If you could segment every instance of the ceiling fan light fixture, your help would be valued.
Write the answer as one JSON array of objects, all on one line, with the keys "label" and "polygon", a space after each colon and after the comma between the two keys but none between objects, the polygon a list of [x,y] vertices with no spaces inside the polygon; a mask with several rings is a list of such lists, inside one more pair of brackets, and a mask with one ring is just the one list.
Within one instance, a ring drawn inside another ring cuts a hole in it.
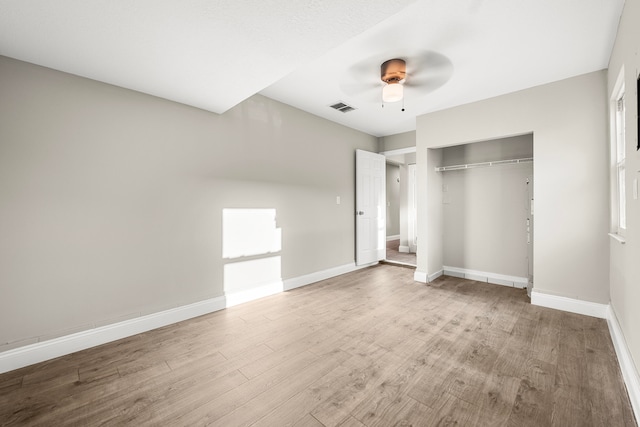
[{"label": "ceiling fan light fixture", "polygon": [[388,103],[396,102],[402,100],[403,96],[403,86],[399,83],[395,82],[393,83],[389,83],[384,86],[382,92],[382,98],[383,102]]},{"label": "ceiling fan light fixture", "polygon": [[388,60],[381,64],[381,79],[385,84],[382,93],[382,99],[384,103],[396,102],[403,99],[403,84],[406,74],[406,62],[402,59],[396,58]]}]

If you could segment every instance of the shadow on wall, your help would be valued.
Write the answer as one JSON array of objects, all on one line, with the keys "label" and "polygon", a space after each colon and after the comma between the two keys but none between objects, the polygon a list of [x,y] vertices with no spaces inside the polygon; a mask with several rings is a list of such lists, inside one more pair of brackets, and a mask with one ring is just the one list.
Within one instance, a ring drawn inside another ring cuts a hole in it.
[{"label": "shadow on wall", "polygon": [[281,271],[281,256],[276,254],[282,251],[282,240],[281,229],[276,226],[276,209],[234,209],[224,208],[222,214],[222,223],[223,259],[227,260],[224,266],[224,290],[226,301],[226,306],[229,307],[262,297],[282,292],[284,288]]}]

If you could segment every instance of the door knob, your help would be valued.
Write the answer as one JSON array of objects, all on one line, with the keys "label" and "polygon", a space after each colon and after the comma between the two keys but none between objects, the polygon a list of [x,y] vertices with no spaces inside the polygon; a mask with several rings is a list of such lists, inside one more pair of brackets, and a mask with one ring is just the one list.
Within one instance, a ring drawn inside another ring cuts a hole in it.
[{"label": "door knob", "polygon": [[364,215],[364,211],[359,211],[358,210],[357,215]]}]

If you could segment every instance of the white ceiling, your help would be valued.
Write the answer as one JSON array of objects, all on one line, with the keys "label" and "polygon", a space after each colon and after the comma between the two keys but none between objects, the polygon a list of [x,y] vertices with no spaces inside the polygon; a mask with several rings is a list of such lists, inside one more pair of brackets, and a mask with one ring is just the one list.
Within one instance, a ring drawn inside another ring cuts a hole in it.
[{"label": "white ceiling", "polygon": [[[624,0],[309,0],[303,1],[267,0],[0,0],[0,54],[176,101],[221,114],[256,92],[377,137],[413,130],[418,115],[606,68],[608,62]],[[399,102],[381,107],[379,66],[384,60],[396,57],[407,58],[407,86],[420,78],[432,79],[424,87],[406,87],[404,113]],[[340,100],[357,109],[345,114],[327,107]]]}]

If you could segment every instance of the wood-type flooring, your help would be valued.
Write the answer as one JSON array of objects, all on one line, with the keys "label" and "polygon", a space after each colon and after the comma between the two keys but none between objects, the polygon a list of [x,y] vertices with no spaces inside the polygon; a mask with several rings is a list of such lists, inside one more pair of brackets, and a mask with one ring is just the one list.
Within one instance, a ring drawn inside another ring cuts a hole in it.
[{"label": "wood-type flooring", "polygon": [[23,426],[302,426],[312,427],[443,426],[636,426],[605,320],[532,306],[523,290],[444,276],[428,285],[413,281],[411,269],[382,264],[331,279],[0,375],[0,425]]},{"label": "wood-type flooring", "polygon": [[410,265],[415,267],[417,264],[416,253],[407,253],[399,252],[400,239],[393,240],[387,241],[386,248],[386,260],[393,262]]}]

